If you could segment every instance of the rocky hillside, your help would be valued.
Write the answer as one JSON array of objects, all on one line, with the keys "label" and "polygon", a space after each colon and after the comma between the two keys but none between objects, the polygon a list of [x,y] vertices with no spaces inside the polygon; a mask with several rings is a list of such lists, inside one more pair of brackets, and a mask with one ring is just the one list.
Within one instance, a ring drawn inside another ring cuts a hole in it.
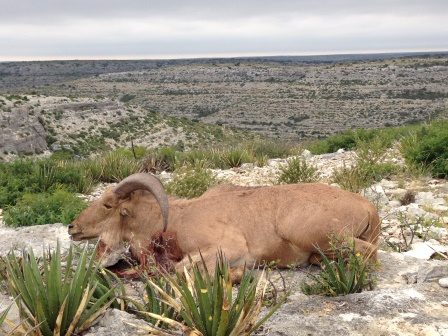
[{"label": "rocky hillside", "polygon": [[282,139],[297,139],[324,137],[350,128],[361,127],[371,128],[399,125],[448,116],[448,58],[445,53],[417,57],[386,57],[379,59],[317,59],[310,61],[292,58],[268,58],[153,61],[77,61],[25,62],[0,64],[0,94],[18,94],[31,93],[62,97],[104,97],[142,107],[156,114],[203,121],[208,124],[234,126]]},{"label": "rocky hillside", "polygon": [[32,155],[52,152],[64,149],[72,151],[80,155],[86,155],[106,149],[118,147],[130,148],[132,140],[134,145],[148,148],[162,146],[174,146],[189,147],[200,146],[205,143],[211,145],[221,143],[225,138],[227,142],[239,142],[248,139],[253,139],[256,135],[246,132],[174,118],[160,116],[137,106],[131,106],[119,101],[106,98],[81,98],[51,97],[43,95],[0,95],[0,157],[7,159],[13,159],[19,154]]}]

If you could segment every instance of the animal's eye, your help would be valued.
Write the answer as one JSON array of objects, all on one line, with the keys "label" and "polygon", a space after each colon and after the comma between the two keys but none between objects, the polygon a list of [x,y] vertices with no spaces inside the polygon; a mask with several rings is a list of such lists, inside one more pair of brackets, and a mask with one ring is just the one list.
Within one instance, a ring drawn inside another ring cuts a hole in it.
[{"label": "animal's eye", "polygon": [[112,207],[112,206],[108,204],[104,204],[103,206],[107,209],[111,209]]}]

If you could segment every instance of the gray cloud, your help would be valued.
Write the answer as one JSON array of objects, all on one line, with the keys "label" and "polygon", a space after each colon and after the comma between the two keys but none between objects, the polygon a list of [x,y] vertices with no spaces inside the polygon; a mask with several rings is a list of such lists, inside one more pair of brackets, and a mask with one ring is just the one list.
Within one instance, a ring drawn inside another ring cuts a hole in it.
[{"label": "gray cloud", "polygon": [[432,50],[448,50],[448,0],[431,0],[421,1],[411,0],[337,1],[261,0],[213,2],[195,0],[191,1],[115,0],[80,0],[74,1],[46,0],[0,0],[0,60],[34,58],[143,57],[155,57],[163,55],[240,54],[272,54],[357,51]]}]

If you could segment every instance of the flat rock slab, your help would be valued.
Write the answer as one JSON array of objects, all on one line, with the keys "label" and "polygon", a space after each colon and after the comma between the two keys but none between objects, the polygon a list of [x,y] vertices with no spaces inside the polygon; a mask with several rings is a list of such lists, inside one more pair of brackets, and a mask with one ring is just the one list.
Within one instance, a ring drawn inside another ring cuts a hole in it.
[{"label": "flat rock slab", "polygon": [[[265,324],[265,329],[269,330],[269,335],[281,336],[330,335],[418,335],[424,336],[433,335],[448,336],[448,308],[446,304],[448,297],[448,289],[441,287],[438,283],[439,277],[443,274],[448,274],[448,263],[443,261],[424,261],[397,253],[388,253],[380,251],[379,256],[383,267],[378,273],[378,284],[376,290],[338,297],[307,296],[300,292],[297,286],[288,300]],[[427,274],[433,274],[434,276],[423,277]]]},{"label": "flat rock slab", "polygon": [[[378,282],[375,290],[333,298],[318,296],[306,296],[300,290],[300,285],[307,276],[301,270],[282,271],[282,275],[291,287],[292,292],[286,303],[266,322],[263,331],[271,336],[340,335],[395,335],[448,336],[448,289],[439,285],[440,279],[448,278],[448,262],[437,260],[426,261],[398,253],[378,251],[382,266],[378,273]],[[4,255],[10,251],[11,247],[21,248],[30,245],[37,253],[42,250],[42,246],[55,245],[58,239],[63,247],[71,245],[66,226],[55,224],[16,229],[0,227],[0,255]],[[137,330],[133,331],[124,321],[135,323],[134,317],[126,313],[110,311],[84,334],[88,335],[138,335]],[[0,312],[13,301],[3,288],[0,292]],[[17,309],[12,309],[8,317],[13,320],[18,321]],[[319,271],[316,267],[312,271]]]},{"label": "flat rock slab", "polygon": [[67,226],[60,224],[52,224],[33,226],[15,228],[0,226],[0,256],[6,255],[11,249],[21,250],[25,247],[31,247],[36,254],[40,254],[44,247],[53,246],[59,241],[62,247],[69,247],[71,242],[67,230]]}]

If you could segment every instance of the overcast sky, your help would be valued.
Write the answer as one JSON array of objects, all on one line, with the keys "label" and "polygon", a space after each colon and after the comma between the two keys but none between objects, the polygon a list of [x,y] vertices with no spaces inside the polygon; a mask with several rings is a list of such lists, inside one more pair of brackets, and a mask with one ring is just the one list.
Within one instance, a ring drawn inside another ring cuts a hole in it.
[{"label": "overcast sky", "polygon": [[21,60],[70,59],[124,59],[249,56],[258,55],[301,55],[409,51],[448,51],[448,0],[375,0],[371,1],[313,0],[225,0],[218,1],[172,0],[0,0],[0,61]]}]

